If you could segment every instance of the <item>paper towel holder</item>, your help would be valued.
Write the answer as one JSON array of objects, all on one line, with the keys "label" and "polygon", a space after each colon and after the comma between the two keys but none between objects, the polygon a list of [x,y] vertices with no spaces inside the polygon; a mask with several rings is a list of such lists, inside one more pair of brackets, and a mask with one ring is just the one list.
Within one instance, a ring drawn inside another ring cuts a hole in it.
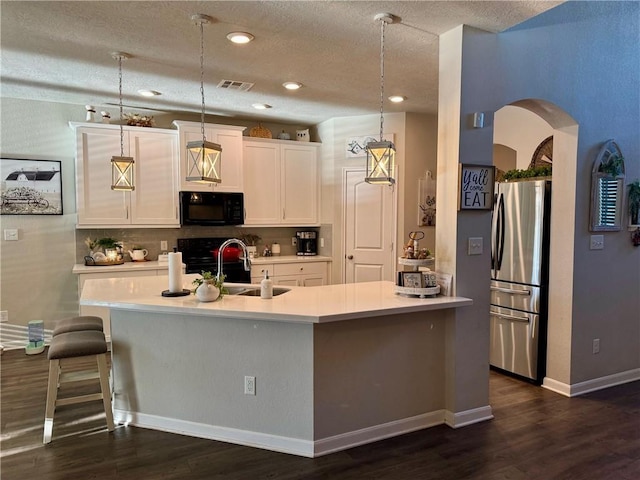
[{"label": "paper towel holder", "polygon": [[167,290],[162,291],[162,296],[165,297],[176,297],[190,295],[191,291],[187,289],[183,289],[182,291],[174,292]]},{"label": "paper towel holder", "polygon": [[[162,291],[162,296],[165,297],[175,297],[186,296],[191,294],[191,291],[187,289],[184,289],[173,291],[172,292],[171,289],[169,289]],[[173,254],[178,253],[177,248],[178,247],[173,247]],[[169,272],[171,272],[171,267],[172,265],[170,263],[169,268]],[[169,283],[170,288],[171,288],[171,280]]]}]

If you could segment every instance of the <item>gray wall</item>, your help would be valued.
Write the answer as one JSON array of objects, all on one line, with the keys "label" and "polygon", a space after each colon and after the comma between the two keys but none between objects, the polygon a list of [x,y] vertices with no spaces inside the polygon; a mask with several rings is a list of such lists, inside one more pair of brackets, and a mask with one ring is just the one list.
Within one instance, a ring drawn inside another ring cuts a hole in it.
[{"label": "gray wall", "polygon": [[[640,137],[637,132],[640,121],[640,68],[640,2],[567,2],[508,32],[495,36],[467,29],[464,36],[465,41],[473,41],[477,48],[463,60],[463,116],[475,111],[493,112],[505,105],[524,99],[542,99],[555,105],[578,124],[577,160],[567,159],[569,164],[576,164],[575,171],[561,173],[565,183],[557,184],[554,170],[554,192],[575,191],[571,198],[563,198],[562,202],[574,203],[576,208],[564,209],[564,217],[555,220],[568,224],[565,242],[569,242],[574,261],[569,260],[568,290],[551,291],[555,301],[568,303],[567,312],[553,320],[563,325],[556,331],[564,337],[549,340],[558,347],[551,349],[548,359],[554,380],[572,385],[610,375],[636,371],[640,366],[640,249],[632,247],[628,230],[604,233],[605,249],[598,251],[589,251],[589,208],[592,165],[600,145],[609,138],[616,139],[626,158],[627,183],[640,177]],[[460,145],[473,141],[474,131],[464,130],[460,133]],[[592,355],[592,341],[600,338],[600,354]],[[471,152],[461,152],[460,162],[479,157]],[[556,133],[570,125],[558,123]],[[482,145],[491,141],[482,139]]]}]

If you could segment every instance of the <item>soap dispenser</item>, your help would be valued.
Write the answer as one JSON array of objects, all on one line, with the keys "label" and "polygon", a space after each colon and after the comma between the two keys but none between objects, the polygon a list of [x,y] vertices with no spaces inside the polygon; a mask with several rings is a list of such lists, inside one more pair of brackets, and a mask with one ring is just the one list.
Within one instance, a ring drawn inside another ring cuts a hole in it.
[{"label": "soap dispenser", "polygon": [[262,299],[271,299],[273,295],[273,285],[272,281],[269,277],[268,270],[265,270],[265,274],[264,278],[261,283],[260,295]]}]

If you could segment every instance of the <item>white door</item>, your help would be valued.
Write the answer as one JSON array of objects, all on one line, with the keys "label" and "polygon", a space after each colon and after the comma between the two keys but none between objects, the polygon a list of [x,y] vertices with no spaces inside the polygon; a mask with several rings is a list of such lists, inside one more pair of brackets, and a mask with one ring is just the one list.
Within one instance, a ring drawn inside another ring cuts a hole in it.
[{"label": "white door", "polygon": [[345,170],[344,180],[345,218],[345,283],[353,283],[384,280],[393,281],[395,273],[394,242],[396,227],[394,201],[394,188],[389,186],[372,185],[365,182],[365,169]]}]

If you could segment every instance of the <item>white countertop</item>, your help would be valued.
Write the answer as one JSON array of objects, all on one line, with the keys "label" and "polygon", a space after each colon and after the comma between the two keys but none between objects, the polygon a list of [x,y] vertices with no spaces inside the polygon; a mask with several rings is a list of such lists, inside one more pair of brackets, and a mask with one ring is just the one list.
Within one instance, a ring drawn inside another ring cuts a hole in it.
[{"label": "white countertop", "polygon": [[[462,297],[446,297],[422,298],[401,296],[394,293],[394,284],[390,282],[375,282],[308,287],[288,287],[291,291],[268,300],[249,296],[227,295],[214,302],[201,302],[193,295],[178,297],[162,297],[161,292],[168,289],[168,276],[95,279],[86,281],[79,304],[145,312],[172,313],[205,316],[302,323],[320,323],[386,315],[444,309],[471,305],[473,300]],[[183,286],[190,289],[193,279],[198,278],[198,274],[187,274],[183,276]],[[226,284],[244,286],[247,284]]]},{"label": "white countertop", "polygon": [[133,262],[133,261],[117,265],[99,266],[89,266],[82,264],[75,264],[72,269],[72,273],[76,274],[93,273],[126,272],[135,271],[153,270],[164,269],[168,270],[168,263],[160,263],[156,261]]}]

